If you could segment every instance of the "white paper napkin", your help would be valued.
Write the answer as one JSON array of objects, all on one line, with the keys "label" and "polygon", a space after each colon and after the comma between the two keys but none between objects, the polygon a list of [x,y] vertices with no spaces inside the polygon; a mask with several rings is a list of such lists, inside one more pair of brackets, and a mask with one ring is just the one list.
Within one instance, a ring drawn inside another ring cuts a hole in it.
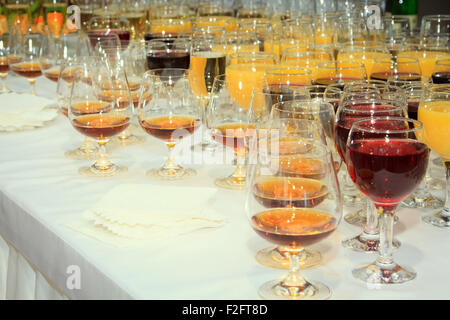
[{"label": "white paper napkin", "polygon": [[213,188],[193,187],[169,187],[135,184],[125,184],[114,188],[75,221],[65,225],[70,228],[112,245],[120,247],[137,244],[143,244],[142,239],[153,243],[162,242],[172,238],[206,228],[214,228],[222,226],[225,222],[225,218],[216,212],[211,205],[217,190]]},{"label": "white paper napkin", "polygon": [[0,94],[0,131],[10,131],[30,129],[43,126],[48,122],[52,120],[57,116],[58,112],[57,108],[50,108],[51,105],[54,105],[54,101],[41,97],[28,94],[7,93],[3,94]]}]

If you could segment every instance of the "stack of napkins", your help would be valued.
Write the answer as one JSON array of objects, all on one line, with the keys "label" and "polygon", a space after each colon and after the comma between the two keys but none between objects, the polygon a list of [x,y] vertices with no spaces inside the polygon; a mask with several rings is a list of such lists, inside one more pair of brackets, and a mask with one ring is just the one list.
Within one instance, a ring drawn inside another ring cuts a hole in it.
[{"label": "stack of napkins", "polygon": [[70,228],[112,245],[119,246],[125,246],[147,240],[151,243],[162,242],[175,237],[202,229],[221,227],[225,222],[225,218],[216,212],[211,205],[217,192],[215,188],[191,187],[169,187],[138,184],[125,184],[116,187],[107,193],[95,204],[81,216],[79,220],[66,224]]},{"label": "stack of napkins", "polygon": [[24,130],[43,126],[57,116],[58,110],[56,107],[50,108],[50,106],[55,104],[54,101],[44,98],[28,94],[6,93],[4,94],[0,94],[0,131],[9,131]]}]

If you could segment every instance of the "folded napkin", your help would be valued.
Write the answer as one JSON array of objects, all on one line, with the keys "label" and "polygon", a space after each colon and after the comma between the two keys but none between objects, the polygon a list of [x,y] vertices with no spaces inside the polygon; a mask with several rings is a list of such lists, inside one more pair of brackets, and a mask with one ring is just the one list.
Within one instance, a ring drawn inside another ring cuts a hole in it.
[{"label": "folded napkin", "polygon": [[54,101],[44,98],[28,94],[7,93],[3,94],[0,94],[0,131],[12,131],[29,129],[43,126],[48,122],[52,120],[57,116],[58,112],[57,108],[50,108],[50,106],[55,104]]},{"label": "folded napkin", "polygon": [[121,247],[140,243],[144,240],[148,240],[154,243],[206,228],[214,228],[222,226],[225,222],[224,217],[214,211],[211,205],[217,190],[212,188],[169,187],[134,184],[125,184],[114,188],[105,195],[76,221],[66,225],[72,229],[98,239],[109,244]]}]

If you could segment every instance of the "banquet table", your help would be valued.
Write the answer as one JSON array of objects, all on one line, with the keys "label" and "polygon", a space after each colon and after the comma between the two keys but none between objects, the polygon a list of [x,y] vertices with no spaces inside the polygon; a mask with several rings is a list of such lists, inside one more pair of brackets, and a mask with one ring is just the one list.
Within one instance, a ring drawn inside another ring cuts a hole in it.
[{"label": "banquet table", "polygon": [[[217,164],[195,164],[191,166],[197,170],[198,176],[182,181],[162,181],[152,180],[145,176],[145,170],[161,165],[167,154],[164,144],[141,131],[139,135],[146,136],[146,143],[113,149],[110,156],[115,162],[128,166],[128,172],[123,176],[98,179],[79,176],[78,168],[91,162],[70,160],[64,157],[64,152],[81,144],[83,137],[73,129],[66,117],[59,116],[44,128],[0,134],[0,267],[0,299],[259,299],[257,290],[262,283],[283,276],[287,271],[261,266],[255,259],[255,252],[270,245],[251,229],[244,210],[245,191],[220,190],[214,200],[214,208],[228,219],[222,227],[185,234],[170,241],[156,241],[133,247],[116,247],[67,227],[107,192],[122,184],[201,187],[214,188],[214,179],[231,173],[233,166]],[[449,299],[450,231],[427,225],[421,221],[421,216],[430,210],[416,210],[401,208],[398,214],[400,219],[395,228],[395,237],[403,243],[395,255],[396,262],[412,267],[418,274],[415,280],[401,285],[383,286],[368,285],[353,278],[351,273],[352,267],[373,261],[376,255],[359,253],[343,248],[340,241],[360,233],[360,228],[347,224],[343,219],[336,232],[313,247],[322,253],[321,265],[302,271],[307,278],[324,282],[332,289],[332,299]],[[37,82],[37,94],[55,100],[55,84],[41,77]],[[15,91],[24,92],[29,88],[25,79],[9,75],[8,86]],[[74,266],[80,271],[81,287],[74,287],[68,284]],[[159,197],[155,194],[148,197]]]}]

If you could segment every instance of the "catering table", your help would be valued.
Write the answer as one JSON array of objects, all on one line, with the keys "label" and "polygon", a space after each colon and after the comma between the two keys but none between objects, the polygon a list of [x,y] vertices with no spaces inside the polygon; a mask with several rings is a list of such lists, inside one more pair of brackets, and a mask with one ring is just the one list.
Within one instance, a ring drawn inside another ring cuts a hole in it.
[{"label": "catering table", "polygon": [[[283,276],[287,272],[258,265],[254,257],[256,251],[270,245],[252,230],[244,212],[244,192],[220,190],[214,204],[215,208],[228,219],[222,228],[197,231],[168,242],[161,241],[142,246],[121,248],[113,246],[68,228],[66,224],[79,218],[81,214],[115,186],[126,183],[199,187],[214,187],[214,179],[233,171],[230,165],[192,165],[198,172],[197,176],[186,181],[166,182],[151,180],[144,175],[148,168],[160,166],[167,152],[162,142],[147,136],[144,144],[114,149],[110,158],[129,167],[127,175],[103,179],[88,178],[78,175],[78,168],[90,161],[75,161],[64,158],[64,151],[77,147],[83,138],[62,115],[44,128],[26,131],[0,134],[0,284],[0,298],[15,299],[204,299],[258,299],[257,289],[263,282]],[[395,259],[401,264],[410,266],[419,273],[415,280],[405,284],[388,286],[371,286],[352,278],[351,269],[360,264],[373,261],[376,255],[353,252],[342,247],[341,241],[360,232],[359,228],[349,225],[343,220],[335,233],[313,247],[321,251],[323,259],[320,265],[303,271],[306,277],[326,283],[333,290],[332,299],[449,299],[450,231],[426,225],[420,220],[425,211],[404,209],[399,210],[400,221],[395,227],[396,238],[402,242],[402,247],[395,254]],[[55,85],[42,77],[37,82],[37,94],[54,99]],[[28,87],[25,79],[9,75],[8,84],[12,90],[25,91]],[[79,289],[67,285],[72,265],[80,271],[81,285]]]}]

